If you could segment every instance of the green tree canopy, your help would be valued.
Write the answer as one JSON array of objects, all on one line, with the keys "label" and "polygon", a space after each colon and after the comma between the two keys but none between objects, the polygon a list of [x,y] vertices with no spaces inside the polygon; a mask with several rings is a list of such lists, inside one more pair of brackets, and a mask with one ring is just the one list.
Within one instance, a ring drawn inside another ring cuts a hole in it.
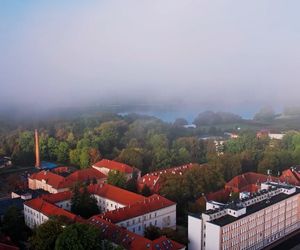
[{"label": "green tree canopy", "polygon": [[100,211],[97,205],[97,201],[96,200],[93,196],[89,194],[86,186],[84,186],[80,191],[80,188],[78,184],[73,187],[72,193],[71,204],[71,211],[76,214],[81,216],[84,218],[89,218],[94,215],[100,213]]},{"label": "green tree canopy", "polygon": [[26,229],[23,216],[21,210],[13,206],[12,205],[5,213],[3,217],[3,219],[1,227],[1,231],[12,239],[12,241],[17,242],[22,239],[23,239],[24,235]]},{"label": "green tree canopy", "polygon": [[39,226],[38,226],[34,232],[32,237],[30,239],[30,244],[32,249],[39,250],[50,250],[54,249],[56,240],[59,235],[63,232],[63,228],[67,225],[57,218],[52,218],[50,219]]},{"label": "green tree canopy", "polygon": [[101,237],[100,230],[94,227],[87,224],[82,224],[76,223],[74,224],[66,227],[63,231],[58,237],[55,244],[55,250],[95,250],[102,249],[101,244]]},{"label": "green tree canopy", "polygon": [[109,171],[107,179],[107,183],[121,188],[125,188],[126,184],[126,178],[125,174],[121,172],[116,170],[117,171]]}]

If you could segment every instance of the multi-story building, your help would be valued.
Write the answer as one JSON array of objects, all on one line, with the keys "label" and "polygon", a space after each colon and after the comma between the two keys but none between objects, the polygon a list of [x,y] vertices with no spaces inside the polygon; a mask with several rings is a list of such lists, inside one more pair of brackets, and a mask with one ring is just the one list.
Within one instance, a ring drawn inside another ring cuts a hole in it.
[{"label": "multi-story building", "polygon": [[102,212],[104,212],[111,211],[116,209],[125,207],[144,200],[145,198],[144,196],[125,190],[109,184],[104,183],[102,184],[90,185],[88,188],[89,193],[92,194],[96,198],[98,206]]},{"label": "multi-story building", "polygon": [[81,221],[81,218],[72,213],[61,208],[41,198],[37,198],[25,202],[24,205],[24,215],[25,223],[28,227],[33,229],[35,227],[40,225],[45,222],[52,216],[64,216],[73,221]]},{"label": "multi-story building", "polygon": [[[88,186],[88,192],[96,198],[98,205],[102,210],[107,212],[102,214],[96,215],[88,220],[85,220],[71,212],[71,201],[72,193],[68,191],[52,194],[47,194],[35,199],[24,202],[24,215],[26,225],[32,228],[40,225],[48,220],[52,216],[65,216],[70,220],[76,222],[88,223],[99,227],[104,238],[127,249],[135,250],[144,249],[157,249],[182,250],[186,247],[165,237],[161,237],[152,241],[143,237],[144,225],[148,226],[152,224],[162,228],[165,227],[176,228],[176,204],[158,195],[154,195],[148,198],[116,187],[108,184],[96,184]],[[141,230],[137,231],[140,224]]]},{"label": "multi-story building", "polygon": [[163,184],[161,180],[163,175],[183,175],[184,172],[192,168],[194,164],[190,164],[192,163],[184,165],[170,168],[157,171],[150,173],[148,173],[140,178],[138,181],[138,190],[140,190],[140,191],[146,186],[154,193],[158,193],[160,189]]},{"label": "multi-story building", "polygon": [[132,232],[136,233],[140,235],[144,235],[145,228],[151,225],[161,228],[169,228],[176,229],[176,203],[173,202],[159,195],[155,194],[147,198],[145,198],[141,201],[128,206],[104,213],[99,215],[102,218],[106,219],[115,224],[125,228]]},{"label": "multi-story building", "polygon": [[124,174],[125,175],[127,180],[131,179],[135,174],[137,179],[139,179],[141,176],[141,171],[138,169],[134,167],[132,167],[126,164],[115,161],[110,160],[106,159],[102,159],[102,160],[92,165],[94,166],[91,166],[107,176],[110,171],[118,171]]},{"label": "multi-story building", "polygon": [[93,168],[88,168],[86,169],[78,170],[72,173],[67,173],[67,177],[65,173],[56,172],[55,169],[53,171],[45,170],[39,171],[41,172],[34,173],[28,177],[28,187],[34,190],[38,189],[42,189],[51,193],[56,193],[63,192],[68,190],[77,182],[95,182],[100,183],[106,180],[107,176]]},{"label": "multi-story building", "polygon": [[184,250],[185,246],[166,237],[162,236],[152,241],[142,236],[132,232],[123,227],[121,227],[108,221],[104,219],[99,216],[94,216],[89,219],[89,223],[99,228],[104,238],[109,240],[114,243],[121,246],[126,249],[135,250]]},{"label": "multi-story building", "polygon": [[225,204],[209,201],[206,204],[206,211],[200,215],[189,215],[188,223],[189,249],[193,250],[206,249],[204,250],[249,249],[261,249],[274,243],[278,240],[282,239],[300,228],[300,188],[286,184],[273,182],[266,182],[261,184],[261,188],[258,192],[248,195],[243,192],[243,197],[231,203]]}]

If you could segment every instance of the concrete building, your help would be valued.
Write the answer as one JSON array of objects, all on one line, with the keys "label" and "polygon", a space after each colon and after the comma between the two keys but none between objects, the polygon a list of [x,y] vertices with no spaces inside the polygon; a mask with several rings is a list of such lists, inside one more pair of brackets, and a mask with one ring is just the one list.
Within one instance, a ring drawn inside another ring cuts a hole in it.
[{"label": "concrete building", "polygon": [[261,249],[274,243],[278,240],[285,237],[300,228],[300,189],[294,186],[275,182],[266,182],[261,184],[261,190],[248,196],[244,193],[244,197],[230,203],[225,204],[209,201],[206,204],[206,211],[200,215],[188,215],[188,223],[189,249],[193,250],[206,249],[204,250],[249,249]]}]

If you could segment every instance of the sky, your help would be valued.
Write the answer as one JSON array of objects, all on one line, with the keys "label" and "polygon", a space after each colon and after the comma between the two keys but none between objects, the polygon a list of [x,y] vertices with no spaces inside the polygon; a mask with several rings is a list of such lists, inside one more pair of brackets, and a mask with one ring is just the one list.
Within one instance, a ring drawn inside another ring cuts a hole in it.
[{"label": "sky", "polygon": [[93,1],[59,0],[43,1],[23,0],[0,0],[0,107],[15,106],[19,107],[54,108],[73,106],[95,105],[103,103],[114,104],[136,103],[143,104],[172,104],[188,108],[199,109],[237,110],[241,112],[267,105],[275,107],[288,106],[300,106],[299,96],[300,90],[300,17],[299,13],[300,1],[294,0],[279,1],[275,0],[266,1],[258,0],[245,1],[219,0],[104,0]]}]

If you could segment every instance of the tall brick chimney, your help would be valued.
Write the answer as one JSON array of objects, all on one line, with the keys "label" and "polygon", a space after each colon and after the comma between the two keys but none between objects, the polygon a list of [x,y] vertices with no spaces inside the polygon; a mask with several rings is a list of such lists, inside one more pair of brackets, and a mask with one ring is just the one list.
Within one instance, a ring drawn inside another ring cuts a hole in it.
[{"label": "tall brick chimney", "polygon": [[38,131],[39,130],[35,129],[35,155],[36,159],[35,166],[36,168],[40,168],[41,164],[40,163],[40,157],[39,142],[39,138]]}]

